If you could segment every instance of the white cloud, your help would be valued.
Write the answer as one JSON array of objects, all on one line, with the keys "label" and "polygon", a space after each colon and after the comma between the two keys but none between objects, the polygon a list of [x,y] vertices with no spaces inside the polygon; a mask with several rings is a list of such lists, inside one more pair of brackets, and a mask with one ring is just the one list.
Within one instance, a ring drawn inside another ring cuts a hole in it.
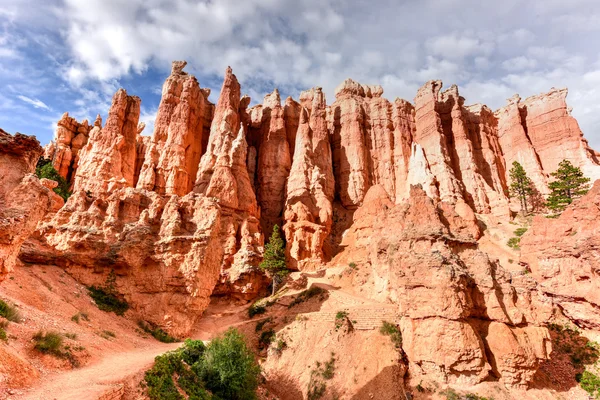
[{"label": "white cloud", "polygon": [[17,95],[17,98],[31,105],[36,108],[48,110],[51,110],[50,107],[40,100],[38,99],[34,99],[27,97],[23,95]]},{"label": "white cloud", "polygon": [[535,68],[538,64],[536,60],[534,59],[523,56],[519,56],[503,61],[501,65],[505,70],[512,71],[517,71]]}]

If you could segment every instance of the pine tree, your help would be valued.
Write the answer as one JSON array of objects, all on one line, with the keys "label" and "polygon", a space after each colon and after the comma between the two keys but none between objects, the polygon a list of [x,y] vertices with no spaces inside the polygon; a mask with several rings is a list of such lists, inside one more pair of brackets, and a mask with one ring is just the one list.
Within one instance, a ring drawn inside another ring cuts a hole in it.
[{"label": "pine tree", "polygon": [[518,198],[521,206],[521,211],[524,215],[528,213],[528,206],[531,202],[531,198],[535,192],[535,188],[531,179],[527,176],[525,171],[521,164],[514,160],[513,166],[509,172],[511,182],[510,185],[510,195]]},{"label": "pine tree", "polygon": [[265,246],[263,260],[259,265],[272,279],[273,294],[275,293],[276,287],[283,277],[284,277],[290,272],[287,268],[285,257],[285,247],[284,242],[280,234],[280,229],[278,225],[274,225],[272,234],[268,242]]},{"label": "pine tree", "polygon": [[44,178],[56,181],[58,184],[58,186],[52,190],[59,195],[66,201],[70,196],[72,194],[69,190],[69,186],[65,178],[60,175],[55,169],[52,164],[51,160],[45,159],[41,156],[36,166],[36,174],[40,179]]},{"label": "pine tree", "polygon": [[570,204],[576,199],[584,195],[588,192],[590,179],[584,176],[580,168],[573,166],[569,160],[564,160],[559,163],[559,168],[554,172],[550,174],[555,180],[548,185],[551,192],[546,202],[547,207],[555,212],[560,213]]}]

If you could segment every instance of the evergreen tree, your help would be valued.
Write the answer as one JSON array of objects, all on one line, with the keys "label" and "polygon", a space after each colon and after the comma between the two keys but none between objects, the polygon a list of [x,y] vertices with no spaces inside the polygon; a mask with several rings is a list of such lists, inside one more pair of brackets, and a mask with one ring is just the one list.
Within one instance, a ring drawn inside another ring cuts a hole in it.
[{"label": "evergreen tree", "polygon": [[531,203],[531,199],[535,192],[535,188],[531,179],[527,176],[525,171],[521,164],[514,160],[513,166],[509,172],[510,180],[510,195],[518,198],[521,206],[521,211],[524,215],[528,213],[528,207]]},{"label": "evergreen tree", "polygon": [[285,247],[283,239],[280,234],[280,229],[278,225],[274,225],[272,234],[268,242],[265,246],[263,260],[259,265],[272,279],[273,294],[275,293],[276,287],[283,277],[284,277],[290,272],[287,268],[285,257]]},{"label": "evergreen tree", "polygon": [[570,204],[576,199],[584,195],[588,192],[590,179],[584,176],[580,168],[573,166],[569,160],[564,160],[560,162],[559,167],[556,171],[550,174],[555,180],[548,185],[551,192],[546,202],[546,206],[555,212],[560,213]]}]

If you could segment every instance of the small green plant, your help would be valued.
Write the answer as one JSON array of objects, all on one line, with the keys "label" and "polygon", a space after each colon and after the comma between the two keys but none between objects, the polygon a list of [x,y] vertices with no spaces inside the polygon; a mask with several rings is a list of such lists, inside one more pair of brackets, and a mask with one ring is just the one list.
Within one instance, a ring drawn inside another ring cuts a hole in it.
[{"label": "small green plant", "polygon": [[257,323],[255,327],[255,332],[260,332],[266,324],[273,322],[273,318],[271,317],[270,317],[258,322]]},{"label": "small green plant", "polygon": [[313,286],[308,289],[298,294],[294,299],[288,306],[289,309],[312,298],[318,296],[324,296],[327,291],[317,286]]},{"label": "small green plant", "polygon": [[42,331],[38,331],[33,337],[35,343],[34,348],[39,351],[46,354],[51,354],[59,357],[63,357],[62,346],[63,342],[63,338],[59,333],[53,332],[49,332],[43,333]]},{"label": "small green plant", "polygon": [[327,385],[325,381],[333,378],[335,369],[335,353],[332,352],[329,360],[324,363],[317,361],[315,369],[311,370],[307,391],[308,400],[317,400],[322,398],[327,389]]},{"label": "small green plant", "polygon": [[65,333],[64,336],[69,339],[74,340],[78,339],[77,338],[77,335],[74,333]]},{"label": "small green plant", "polygon": [[271,343],[275,340],[276,336],[275,331],[272,329],[268,329],[270,330],[263,331],[260,336],[259,339],[259,348],[264,350],[265,349],[269,347]]},{"label": "small green plant", "polygon": [[53,166],[51,160],[41,157],[38,161],[36,168],[36,174],[40,179],[45,178],[58,182],[58,186],[52,190],[66,201],[71,195],[73,193],[69,191],[69,187],[68,183],[65,178],[60,175]]},{"label": "small green plant", "polygon": [[349,267],[353,269],[357,269],[357,267],[356,263],[352,262],[351,261],[348,265]]},{"label": "small green plant", "polygon": [[265,304],[262,302],[257,301],[250,306],[248,310],[248,315],[251,319],[252,318],[256,315],[264,314],[267,310]]},{"label": "small green plant", "polygon": [[145,332],[151,335],[156,339],[161,342],[166,343],[173,343],[178,341],[177,339],[171,336],[161,328],[151,323],[142,321],[138,321],[138,326]]},{"label": "small green plant", "polygon": [[518,250],[520,249],[520,242],[521,238],[517,237],[513,237],[508,240],[507,245],[513,249]]},{"label": "small green plant", "polygon": [[596,375],[589,371],[584,371],[583,373],[577,376],[577,380],[582,388],[592,397],[597,399],[600,398],[600,378]]},{"label": "small green plant", "polygon": [[99,309],[108,312],[113,312],[121,317],[130,308],[126,301],[119,298],[116,289],[116,275],[113,269],[107,277],[107,278],[103,287],[90,286],[88,289],[90,296],[95,302]]},{"label": "small green plant", "polygon": [[287,348],[287,343],[285,340],[281,339],[277,339],[276,341],[275,350],[279,353],[280,353]]},{"label": "small green plant", "polygon": [[116,334],[114,332],[107,330],[104,330],[98,334],[103,338],[108,340],[111,338],[116,338]]},{"label": "small green plant", "polygon": [[335,330],[338,331],[344,324],[344,322],[348,320],[348,315],[349,315],[347,311],[339,311],[336,313],[335,320]]},{"label": "small green plant", "polygon": [[9,321],[19,323],[21,318],[20,314],[16,308],[2,300],[0,300],[0,315]]},{"label": "small green plant", "polygon": [[524,227],[520,227],[522,228],[518,228],[514,231],[514,235],[518,237],[522,237],[527,231],[528,229]]},{"label": "small green plant", "polygon": [[8,338],[5,328],[8,326],[8,321],[0,321],[0,340],[7,342]]},{"label": "small green plant", "polygon": [[78,312],[71,317],[71,320],[77,323],[78,325],[80,322],[80,320],[89,321],[89,317],[87,313],[85,312]]},{"label": "small green plant", "polygon": [[398,326],[383,320],[381,328],[380,329],[380,333],[384,335],[389,336],[392,342],[397,349],[402,349],[402,335],[400,330]]}]

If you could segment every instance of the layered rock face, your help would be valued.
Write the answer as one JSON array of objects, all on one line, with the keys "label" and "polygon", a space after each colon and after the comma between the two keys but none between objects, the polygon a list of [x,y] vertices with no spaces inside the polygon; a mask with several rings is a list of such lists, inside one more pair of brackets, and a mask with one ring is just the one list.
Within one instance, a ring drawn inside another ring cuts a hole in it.
[{"label": "layered rock face", "polygon": [[247,152],[246,131],[242,124],[242,120],[249,121],[246,110],[250,100],[248,97],[240,98],[240,85],[229,67],[226,72],[221,92],[215,111],[206,152],[201,159],[194,188],[195,192],[217,200],[223,209],[221,232],[222,245],[224,250],[222,283],[226,287],[219,289],[219,293],[232,291],[231,286],[236,286],[238,281],[243,287],[236,287],[233,291],[247,293],[252,297],[259,290],[256,286],[262,282],[257,267],[260,262],[263,242],[263,236],[259,226],[259,210],[254,190],[247,168]]},{"label": "layered rock face", "polygon": [[108,197],[93,198],[82,191],[75,192],[61,210],[49,221],[42,224],[21,250],[21,259],[26,262],[59,265],[83,284],[102,287],[112,270],[116,275],[116,289],[128,302],[140,318],[156,324],[176,336],[185,336],[208,304],[210,296],[219,278],[223,248],[220,242],[221,210],[216,202],[196,193],[179,196],[163,197],[154,192],[131,188],[122,188],[113,191]]},{"label": "layered rock face", "polygon": [[57,184],[46,179],[39,180],[33,173],[37,162],[43,151],[36,138],[18,133],[13,136],[0,129],[0,283],[13,268],[14,268],[21,245],[34,230],[37,224],[51,207],[54,199],[53,195],[58,196],[51,190]]},{"label": "layered rock face", "polygon": [[74,182],[74,190],[90,191],[93,195],[107,194],[119,188],[134,186],[137,138],[139,134],[138,126],[141,100],[135,96],[128,96],[125,90],[121,89],[114,95],[105,126],[101,128],[99,123],[90,131],[88,143],[82,148]]},{"label": "layered rock face", "polygon": [[184,72],[186,61],[177,61],[173,63],[171,74],[163,85],[162,97],[157,114],[153,135],[150,143],[147,147],[137,186],[137,187],[168,195],[174,194],[184,195],[190,192],[193,188],[202,152],[203,137],[206,126],[210,127],[212,117],[211,113],[212,108],[200,87],[195,77]]},{"label": "layered rock face", "polygon": [[44,158],[52,160],[52,164],[58,173],[62,176],[72,185],[75,176],[79,160],[79,151],[87,144],[92,126],[91,127],[86,119],[80,123],[74,118],[70,117],[68,113],[64,113],[60,120],[57,123],[57,128],[54,139],[44,150]]},{"label": "layered rock face", "polygon": [[369,279],[360,286],[370,296],[380,301],[390,301],[398,305],[404,350],[409,360],[411,375],[439,382],[473,384],[492,378],[512,386],[526,386],[536,372],[540,360],[548,359],[550,351],[549,333],[543,325],[552,313],[550,307],[532,297],[526,285],[511,281],[511,277],[497,262],[490,260],[486,254],[478,250],[477,241],[481,233],[473,213],[469,215],[449,203],[432,200],[421,187],[412,186],[408,202],[394,205],[382,186],[373,186],[368,192],[363,205],[354,213],[354,223],[344,238],[346,248],[332,262],[345,265],[349,259],[368,270]]},{"label": "layered rock face", "polygon": [[600,216],[600,181],[596,181],[593,187],[586,196],[577,201],[563,212],[558,219],[550,219],[539,216],[535,217],[531,227],[521,240],[521,262],[526,264],[531,270],[531,274],[539,284],[539,290],[548,294],[565,315],[579,326],[592,329],[600,329],[600,254],[598,250],[600,246],[600,227],[598,223]]},{"label": "layered rock face", "polygon": [[288,246],[288,251],[292,267],[299,269],[307,269],[321,264],[326,259],[323,248],[325,241],[331,230],[333,211],[332,205],[335,186],[333,174],[331,146],[327,128],[325,98],[321,88],[314,88],[301,96],[309,107],[302,107],[297,131],[293,162],[287,184],[287,192],[284,217],[286,222],[284,229]]}]

